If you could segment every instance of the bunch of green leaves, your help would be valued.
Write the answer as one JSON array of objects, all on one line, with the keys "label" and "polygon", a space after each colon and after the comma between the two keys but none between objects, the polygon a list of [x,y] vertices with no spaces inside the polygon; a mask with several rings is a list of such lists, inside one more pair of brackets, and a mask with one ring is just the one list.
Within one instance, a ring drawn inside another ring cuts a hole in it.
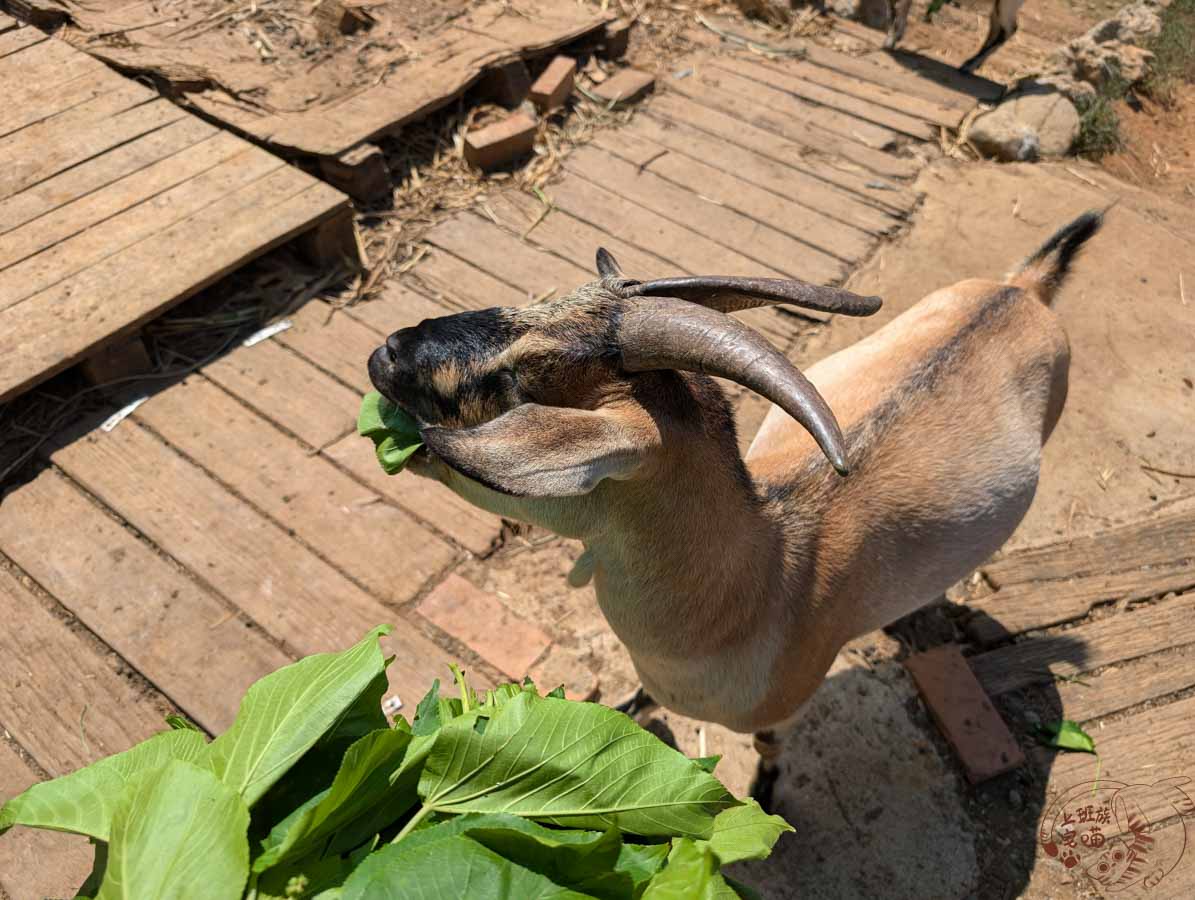
[{"label": "bunch of green leaves", "polygon": [[437,681],[408,721],[399,715],[391,726],[380,707],[388,682],[377,638],[390,630],[380,626],[346,652],[309,657],[263,678],[248,690],[232,728],[212,741],[182,717],[169,718],[170,730],[67,776],[34,786],[0,807],[0,834],[16,825],[87,834],[96,846],[95,870],[76,896],[106,900],[154,897],[355,900],[367,898],[569,898],[668,900],[751,896],[719,872],[721,864],[766,857],[788,825],[753,802],[735,800],[711,772],[717,759],[689,760],[612,708],[566,700],[559,689],[542,697],[531,683],[507,684],[478,695],[454,666],[459,697],[441,697]]},{"label": "bunch of green leaves", "polygon": [[1144,91],[1164,106],[1173,107],[1177,104],[1179,85],[1195,83],[1195,0],[1174,0],[1169,6],[1160,12],[1162,31],[1150,41],[1148,48],[1154,55],[1144,86]]},{"label": "bunch of green leaves", "polygon": [[378,392],[370,392],[363,397],[358,416],[357,426],[359,435],[372,439],[379,464],[388,475],[395,475],[402,471],[409,459],[422,444],[422,438],[417,423],[404,411],[389,401]]}]

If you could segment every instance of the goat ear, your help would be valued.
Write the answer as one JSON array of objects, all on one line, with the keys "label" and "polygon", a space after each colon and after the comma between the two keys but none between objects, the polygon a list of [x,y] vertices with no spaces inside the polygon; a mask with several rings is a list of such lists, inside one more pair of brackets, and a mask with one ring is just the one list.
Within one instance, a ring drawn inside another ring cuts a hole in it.
[{"label": "goat ear", "polygon": [[616,278],[621,277],[621,271],[618,264],[612,255],[604,248],[599,247],[596,253],[596,266],[598,274],[602,277],[612,277]]},{"label": "goat ear", "polygon": [[508,495],[544,498],[576,496],[590,492],[604,479],[626,479],[633,475],[644,459],[649,444],[640,431],[619,420],[618,414],[610,411],[590,411],[526,403],[484,424],[465,429],[424,428],[423,440],[447,465],[489,488]]}]

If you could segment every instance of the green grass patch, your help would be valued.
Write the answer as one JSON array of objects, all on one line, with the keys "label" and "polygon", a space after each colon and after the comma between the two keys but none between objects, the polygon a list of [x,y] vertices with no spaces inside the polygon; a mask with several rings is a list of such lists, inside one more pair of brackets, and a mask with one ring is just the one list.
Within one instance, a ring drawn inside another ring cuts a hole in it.
[{"label": "green grass patch", "polygon": [[1175,104],[1178,85],[1185,83],[1195,83],[1195,0],[1174,0],[1162,14],[1162,31],[1151,43],[1148,49],[1156,55],[1151,70],[1143,86],[1143,91],[1157,102],[1169,107]]},{"label": "green grass patch", "polygon": [[1110,76],[1101,89],[1090,99],[1078,101],[1076,105],[1080,118],[1080,131],[1073,151],[1078,155],[1093,160],[1120,150],[1123,146],[1118,115],[1114,104],[1126,97],[1130,84],[1118,75]]}]

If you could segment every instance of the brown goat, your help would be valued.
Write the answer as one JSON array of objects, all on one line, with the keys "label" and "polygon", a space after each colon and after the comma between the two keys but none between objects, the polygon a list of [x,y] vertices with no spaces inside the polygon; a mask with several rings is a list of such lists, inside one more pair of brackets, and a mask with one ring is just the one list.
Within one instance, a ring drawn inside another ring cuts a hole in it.
[{"label": "brown goat", "polygon": [[[518,309],[494,309],[444,316],[395,333],[369,358],[375,387],[419,421],[425,443],[410,465],[483,509],[583,541],[586,548],[569,580],[578,586],[593,578],[601,610],[629,651],[649,697],[680,713],[755,734],[765,761],[779,750],[777,732],[794,723],[846,640],[894,621],[936,598],[1000,547],[1026,513],[1037,483],[1041,450],[1064,407],[1069,356],[1066,334],[1049,305],[1079,247],[1100,228],[1101,216],[1089,212],[1058,232],[1005,282],[970,280],[936,292],[867,338],[800,373],[784,356],[727,312],[781,302],[857,316],[876,312],[879,300],[798,282],[737,278],[679,278],[640,283],[623,277],[607,252],[598,252],[599,279],[561,298]],[[709,374],[733,379],[775,402],[744,460],[739,453],[731,407]]]}]

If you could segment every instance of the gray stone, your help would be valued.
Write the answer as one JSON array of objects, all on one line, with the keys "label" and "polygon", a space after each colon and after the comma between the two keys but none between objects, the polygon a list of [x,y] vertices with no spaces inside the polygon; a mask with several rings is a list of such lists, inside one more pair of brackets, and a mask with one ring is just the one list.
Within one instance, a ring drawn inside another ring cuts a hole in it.
[{"label": "gray stone", "polygon": [[1029,161],[1044,157],[1062,156],[1068,153],[1079,133],[1080,120],[1074,105],[1062,93],[1034,84],[1005,100],[995,109],[976,118],[967,133],[967,139],[984,155],[1006,161]]},{"label": "gray stone", "polygon": [[871,669],[853,660],[850,654],[840,654],[828,677],[802,711],[802,720],[788,741],[780,759],[782,773],[775,789],[776,809],[797,831],[781,838],[769,860],[734,864],[726,874],[751,886],[770,900],[852,900],[856,898],[973,897],[979,880],[975,832],[965,808],[960,782],[929,740],[929,720],[915,721],[910,710],[921,710],[915,689],[901,665],[888,661]]},{"label": "gray stone", "polygon": [[1051,57],[1048,71],[1039,81],[1050,84],[1073,100],[1089,99],[1098,91],[1112,83],[1122,81],[1131,86],[1146,77],[1153,55],[1143,47],[1161,32],[1161,13],[1171,0],[1140,0],[1123,8],[1113,17],[1100,22],[1083,35],[1060,48]]}]

